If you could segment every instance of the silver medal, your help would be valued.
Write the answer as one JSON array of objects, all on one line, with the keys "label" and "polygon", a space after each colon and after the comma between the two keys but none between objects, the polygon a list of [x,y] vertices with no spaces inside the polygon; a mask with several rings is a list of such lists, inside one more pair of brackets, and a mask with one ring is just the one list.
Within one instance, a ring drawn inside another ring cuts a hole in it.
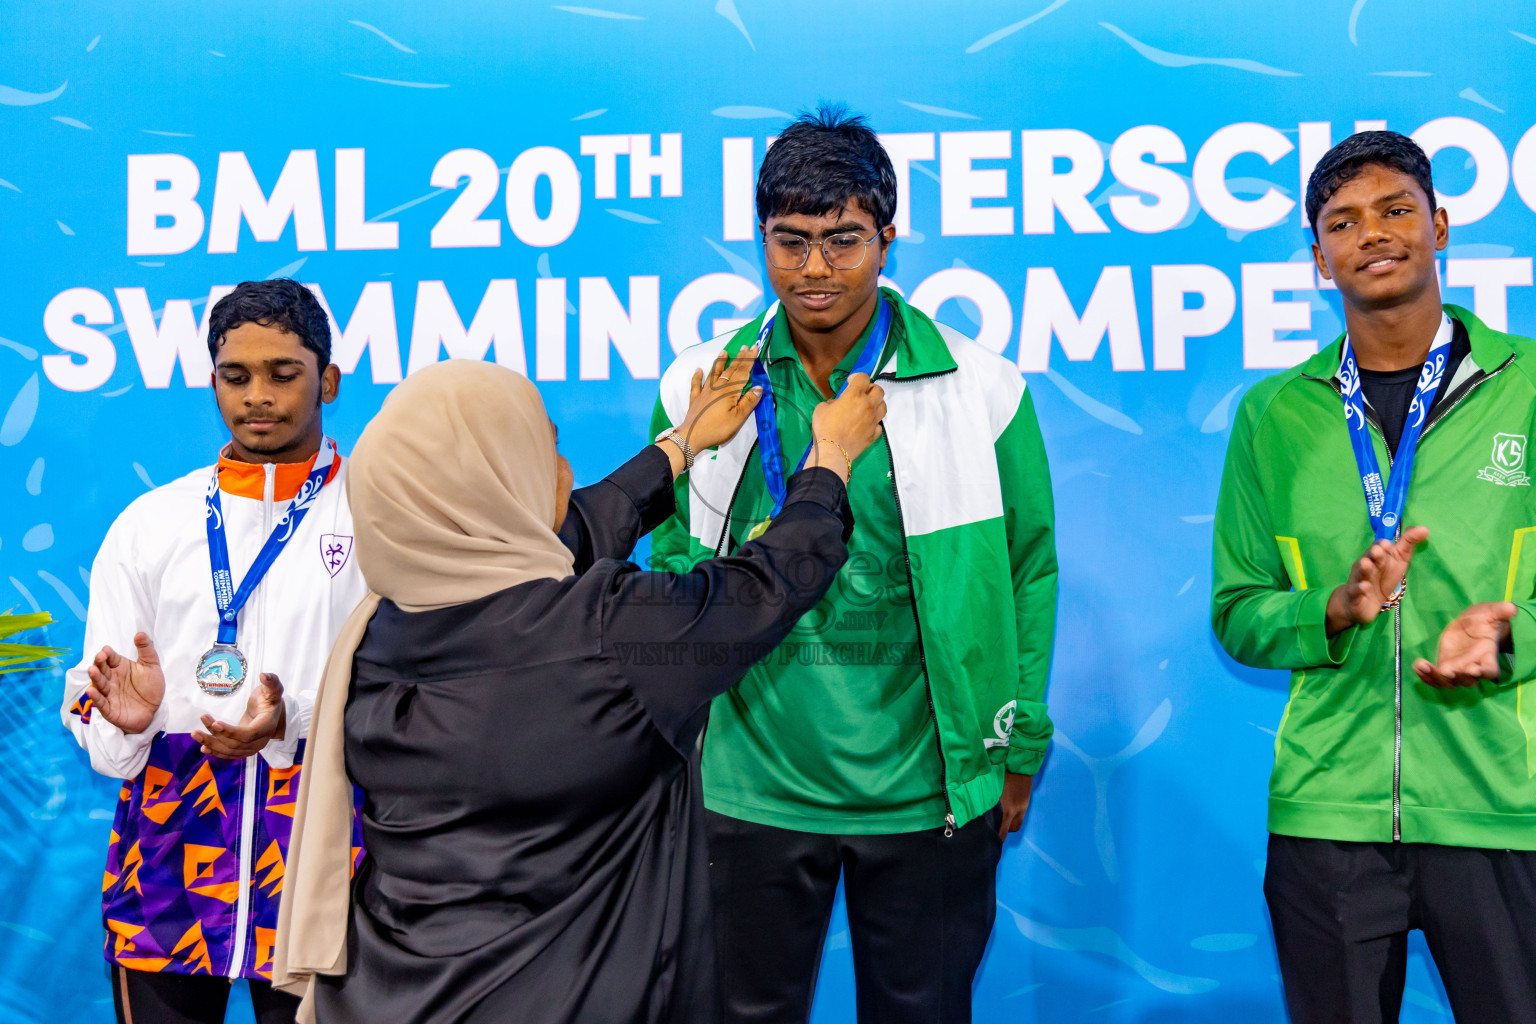
[{"label": "silver medal", "polygon": [[196,670],[196,680],[200,688],[209,695],[219,697],[229,696],[240,689],[248,675],[248,661],[236,646],[217,643],[201,657]]}]

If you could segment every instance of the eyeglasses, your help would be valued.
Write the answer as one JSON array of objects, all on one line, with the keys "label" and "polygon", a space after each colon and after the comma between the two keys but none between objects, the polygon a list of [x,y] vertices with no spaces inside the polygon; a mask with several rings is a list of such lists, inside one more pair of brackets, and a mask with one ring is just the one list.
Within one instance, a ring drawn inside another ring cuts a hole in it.
[{"label": "eyeglasses", "polygon": [[[819,244],[824,258],[830,267],[840,270],[853,270],[861,266],[865,259],[870,245],[878,238],[878,234],[867,239],[855,232],[844,232],[825,237]],[[807,264],[813,241],[802,236],[783,232],[774,232],[766,236],[764,243],[767,259],[775,268],[783,270],[798,270]]]}]

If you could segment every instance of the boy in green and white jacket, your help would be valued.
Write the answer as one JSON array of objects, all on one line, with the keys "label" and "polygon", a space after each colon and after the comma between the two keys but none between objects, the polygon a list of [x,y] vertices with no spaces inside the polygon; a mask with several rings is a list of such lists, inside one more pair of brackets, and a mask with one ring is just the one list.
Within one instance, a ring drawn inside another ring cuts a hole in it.
[{"label": "boy in green and white jacket", "polygon": [[[1244,397],[1232,432],[1215,523],[1212,623],[1223,648],[1244,665],[1292,670],[1290,700],[1278,730],[1269,804],[1270,844],[1265,886],[1291,1021],[1396,1021],[1401,1004],[1409,929],[1423,928],[1458,1021],[1536,1022],[1536,655],[1536,507],[1525,446],[1536,431],[1536,348],[1530,340],[1491,330],[1465,309],[1441,305],[1434,254],[1448,242],[1448,217],[1435,204],[1429,162],[1414,142],[1394,132],[1366,132],[1347,139],[1323,158],[1309,182],[1306,200],[1319,272],[1338,284],[1348,333],[1305,363],[1262,381]],[[1407,485],[1404,503],[1395,508],[1392,476],[1402,471]],[[1372,450],[1381,477],[1372,480],[1370,460],[1353,438]],[[1357,390],[1364,415],[1345,419]]]},{"label": "boy in green and white jacket", "polygon": [[[849,562],[824,600],[776,650],[730,652],[757,664],[742,683],[713,703],[701,757],[726,1020],[806,1020],[839,875],[844,877],[861,1016],[887,1021],[970,1020],[970,987],[996,916],[994,878],[1003,836],[1020,827],[1052,731],[1044,701],[1053,637],[1057,578],[1049,472],[1033,405],[1016,367],[921,313],[877,283],[894,235],[895,182],[889,159],[862,120],[825,108],[790,125],[767,152],[756,193],[769,279],[779,302],[737,332],[683,352],[663,377],[652,430],[659,435],[681,420],[693,371],[761,340],[758,369],[772,390],[734,441],[700,456],[678,483],[676,515],[653,534],[653,566],[677,571],[741,545],[773,511],[773,488],[765,472],[762,406],[769,406],[781,456],[766,461],[787,476],[812,442],[811,412],[859,371],[869,373],[885,391],[885,434],[853,463],[848,492],[855,519]],[[714,386],[739,390],[750,381],[717,381]]]}]

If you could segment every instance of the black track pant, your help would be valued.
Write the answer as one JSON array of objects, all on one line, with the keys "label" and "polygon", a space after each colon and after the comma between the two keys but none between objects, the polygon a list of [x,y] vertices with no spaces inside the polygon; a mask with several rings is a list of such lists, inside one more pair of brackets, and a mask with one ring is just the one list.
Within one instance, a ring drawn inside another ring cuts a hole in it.
[{"label": "black track pant", "polygon": [[[223,1024],[232,982],[225,978],[166,974],[134,970],[112,965],[114,1005],[119,1024]],[[273,989],[269,983],[254,980],[248,982],[257,1024],[293,1024],[301,999]]]},{"label": "black track pant", "polygon": [[1270,835],[1265,888],[1292,1024],[1392,1024],[1398,1020],[1403,997],[1409,930],[1423,930],[1458,1024],[1536,1024],[1536,851],[1493,850],[1424,844],[1360,843]]},{"label": "black track pant", "polygon": [[995,875],[1002,845],[996,833],[1000,813],[995,809],[945,838],[943,828],[891,835],[832,835],[785,830],[707,812],[710,870],[716,925],[717,954],[726,1024],[802,1024],[807,1020],[839,876],[843,876],[854,963],[859,1024],[968,1024],[971,1020],[971,989],[996,917]]}]

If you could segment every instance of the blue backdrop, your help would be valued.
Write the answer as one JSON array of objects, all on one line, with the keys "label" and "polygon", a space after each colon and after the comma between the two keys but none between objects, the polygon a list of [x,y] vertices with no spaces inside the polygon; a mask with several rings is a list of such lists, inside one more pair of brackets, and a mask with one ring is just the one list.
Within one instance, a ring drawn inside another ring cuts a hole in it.
[{"label": "blue backdrop", "polygon": [[[659,373],[677,348],[761,308],[762,269],[749,206],[754,163],[789,115],[825,97],[866,113],[900,159],[905,220],[886,275],[915,302],[1019,361],[1033,390],[1052,464],[1063,585],[1050,704],[1059,730],[1025,830],[1006,844],[996,930],[975,990],[978,1020],[1281,1021],[1284,1012],[1261,891],[1266,780],[1287,680],[1234,665],[1215,645],[1207,625],[1210,526],[1231,413],[1242,390],[1340,331],[1336,293],[1317,289],[1297,200],[1310,163],[1364,120],[1419,134],[1453,217],[1446,295],[1523,334],[1535,328],[1529,253],[1536,230],[1536,142],[1520,146],[1536,115],[1536,14],[1523,3],[1071,0],[974,3],[589,0],[605,6],[275,2],[10,5],[0,17],[0,608],[52,610],[46,641],[79,652],[89,567],[108,523],[135,496],[211,460],[222,439],[198,332],[212,290],[246,279],[288,274],[319,285],[344,335],[337,357],[350,370],[329,426],[346,450],[402,372],[449,352],[498,359],[537,375],[580,482],[592,482],[642,445]],[[0,1018],[29,1021],[111,1019],[97,900],[116,784],[95,774],[58,722],[59,668],[0,681]],[[831,928],[814,1019],[851,1021],[854,1001],[846,924]],[[1438,977],[1416,944],[1404,1020],[1448,1017]]]}]

